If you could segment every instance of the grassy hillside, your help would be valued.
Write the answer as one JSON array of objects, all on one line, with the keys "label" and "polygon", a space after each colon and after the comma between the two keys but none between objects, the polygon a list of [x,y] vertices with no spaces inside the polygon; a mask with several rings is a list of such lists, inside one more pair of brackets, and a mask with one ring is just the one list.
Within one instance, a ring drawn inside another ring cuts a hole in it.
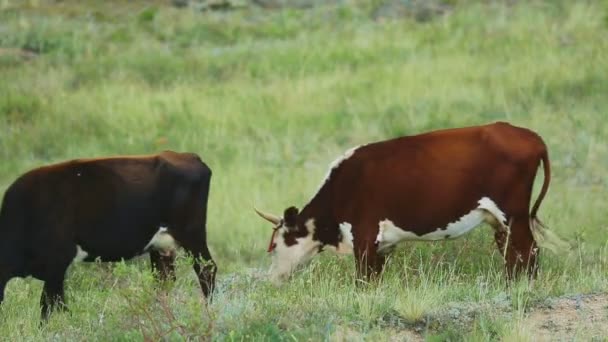
[{"label": "grassy hillside", "polygon": [[[164,1],[7,1],[0,1],[0,185],[2,192],[20,173],[41,164],[81,157],[154,152],[165,149],[197,152],[213,169],[208,237],[220,273],[217,301],[204,308],[193,273],[180,258],[179,279],[165,295],[156,291],[145,259],[114,265],[79,265],[71,268],[67,286],[70,314],[56,314],[44,328],[38,327],[40,282],[32,279],[11,281],[0,316],[0,335],[9,340],[125,340],[158,339],[167,332],[171,339],[270,340],[371,339],[535,339],[536,330],[526,319],[529,309],[551,296],[607,291],[608,185],[608,7],[604,1],[535,1],[518,3],[455,1],[447,14],[423,22],[410,15],[392,20],[370,20],[378,1],[348,1],[344,4],[307,9],[264,10],[254,7],[224,12],[200,12],[170,7]],[[552,230],[568,240],[571,249],[542,255],[540,278],[530,287],[524,283],[505,288],[500,259],[489,228],[484,226],[465,238],[449,242],[404,244],[392,257],[384,281],[378,287],[356,288],[352,257],[338,258],[325,254],[283,287],[274,288],[258,276],[270,261],[265,252],[271,228],[253,213],[252,205],[278,213],[290,204],[301,206],[313,195],[332,160],[353,145],[441,128],[480,124],[502,119],[537,131],[548,143],[553,169],[552,185],[539,214]],[[428,316],[449,308],[449,302],[506,303],[507,311],[502,316],[483,309],[462,328],[454,322],[431,324]],[[591,328],[573,332],[585,340],[599,334]],[[24,50],[36,56],[24,59]]]}]

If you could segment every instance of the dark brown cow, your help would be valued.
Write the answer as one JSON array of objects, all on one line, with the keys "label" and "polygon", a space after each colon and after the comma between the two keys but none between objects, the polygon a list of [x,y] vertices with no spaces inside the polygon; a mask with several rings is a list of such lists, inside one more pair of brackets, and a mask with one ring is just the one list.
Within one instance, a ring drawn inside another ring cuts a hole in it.
[{"label": "dark brown cow", "polygon": [[[32,276],[45,282],[41,297],[42,317],[46,318],[52,309],[58,305],[64,308],[64,279],[67,267],[74,261],[118,261],[149,252],[152,266],[163,279],[174,278],[174,259],[176,246],[181,246],[194,257],[193,266],[205,296],[210,296],[213,290],[216,268],[207,247],[206,236],[207,203],[211,174],[210,168],[195,154],[166,151],[156,155],[115,157],[99,159],[75,160],[35,169],[18,178],[6,191],[0,212],[0,304],[3,298],[5,285],[11,278]],[[203,266],[201,259],[207,261]]]},{"label": "dark brown cow", "polygon": [[[275,225],[269,249],[273,254],[271,274],[273,280],[279,281],[290,275],[296,267],[324,249],[349,252],[353,246],[359,275],[366,278],[382,271],[386,253],[399,242],[405,240],[438,240],[458,238],[485,221],[494,228],[496,241],[505,258],[509,278],[525,269],[531,277],[536,275],[538,250],[532,231],[541,228],[536,216],[539,206],[547,191],[550,180],[550,167],[546,145],[537,134],[527,129],[512,126],[507,123],[497,123],[482,126],[443,130],[368,144],[354,148],[334,162],[323,184],[311,201],[299,212],[294,206],[285,210],[283,217],[257,212]],[[538,198],[529,212],[534,179],[542,160],[544,167],[544,182]]]}]

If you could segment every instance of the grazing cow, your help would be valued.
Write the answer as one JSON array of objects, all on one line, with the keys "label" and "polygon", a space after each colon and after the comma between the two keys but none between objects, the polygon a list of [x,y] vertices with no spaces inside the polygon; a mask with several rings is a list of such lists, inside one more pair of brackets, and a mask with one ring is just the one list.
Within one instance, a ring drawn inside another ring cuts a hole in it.
[{"label": "grazing cow", "polygon": [[[278,282],[288,277],[297,266],[304,263],[323,250],[331,249],[341,253],[354,251],[359,276],[367,279],[382,272],[386,255],[398,242],[406,240],[442,240],[460,237],[482,223],[488,223],[494,228],[496,242],[505,259],[509,279],[525,269],[532,278],[536,275],[538,250],[533,233],[542,228],[536,217],[539,206],[547,191],[550,179],[550,167],[546,145],[538,135],[530,130],[499,122],[482,126],[442,130],[368,144],[351,149],[333,163],[322,186],[300,213],[296,207],[288,207],[280,217],[255,210],[261,216],[272,223],[274,227],[268,251],[272,253],[271,280]],[[544,183],[539,195],[530,212],[529,208],[535,176],[541,161],[544,165]]]},{"label": "grazing cow", "polygon": [[180,246],[193,256],[193,266],[205,296],[209,297],[213,291],[216,269],[207,247],[206,236],[207,203],[211,174],[210,168],[195,154],[166,151],[155,155],[75,160],[34,169],[19,177],[6,191],[0,212],[0,304],[3,298],[5,286],[11,278],[32,276],[45,282],[41,297],[42,317],[46,318],[55,306],[64,307],[64,279],[67,268],[73,261],[118,261],[149,252],[152,267],[162,279],[175,278],[174,269],[175,249]]}]

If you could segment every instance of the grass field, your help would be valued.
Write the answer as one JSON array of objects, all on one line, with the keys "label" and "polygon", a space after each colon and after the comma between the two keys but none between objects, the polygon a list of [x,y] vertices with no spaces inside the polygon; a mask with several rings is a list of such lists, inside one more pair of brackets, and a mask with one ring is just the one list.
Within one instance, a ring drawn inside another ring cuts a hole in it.
[{"label": "grass field", "polygon": [[[354,340],[478,340],[599,339],[608,337],[608,311],[602,306],[599,322],[575,314],[575,321],[591,323],[590,328],[538,326],[530,315],[557,297],[608,293],[608,4],[604,1],[453,1],[448,14],[419,22],[414,15],[390,20],[371,20],[371,14],[380,1],[354,1],[308,9],[264,10],[252,7],[222,12],[200,12],[170,7],[164,1],[65,1],[0,0],[0,190],[4,191],[19,174],[42,164],[80,157],[153,152],[165,149],[197,152],[213,169],[208,226],[208,243],[219,268],[217,297],[209,307],[203,304],[194,274],[183,256],[179,258],[178,280],[164,291],[156,289],[146,258],[117,264],[81,264],[71,267],[66,285],[70,313],[57,313],[45,326],[38,325],[41,282],[30,278],[10,281],[0,313],[0,339],[9,341],[62,340]],[[353,145],[442,128],[480,124],[500,120],[534,129],[544,138],[549,148],[554,178],[540,212],[541,219],[570,246],[555,253],[542,250],[540,276],[533,285],[522,282],[505,288],[501,262],[490,227],[481,227],[465,238],[448,242],[403,244],[392,256],[382,282],[378,286],[356,287],[353,258],[322,255],[285,285],[276,288],[262,278],[270,260],[265,251],[271,228],[252,211],[253,205],[278,214],[289,205],[303,206],[314,193],[333,159]],[[33,51],[36,57],[22,58],[23,51]]]}]

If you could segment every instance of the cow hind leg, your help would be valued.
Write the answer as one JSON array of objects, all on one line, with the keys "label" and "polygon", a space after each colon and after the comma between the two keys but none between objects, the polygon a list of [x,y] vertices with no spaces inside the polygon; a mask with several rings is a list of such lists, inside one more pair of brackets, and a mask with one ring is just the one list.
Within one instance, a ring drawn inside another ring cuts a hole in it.
[{"label": "cow hind leg", "polygon": [[4,294],[6,286],[8,282],[8,280],[6,279],[0,279],[0,305],[1,305],[4,299]]},{"label": "cow hind leg", "polygon": [[45,253],[39,255],[38,257],[42,259],[46,258],[49,262],[44,265],[43,272],[36,277],[44,281],[40,302],[41,306],[41,316],[42,320],[47,320],[52,312],[55,310],[67,311],[67,307],[65,303],[64,284],[67,269],[78,254],[78,250],[76,244],[70,247],[57,245],[52,248],[47,249]]},{"label": "cow hind leg", "polygon": [[499,249],[505,260],[506,271],[508,279],[512,280],[525,273],[530,279],[534,279],[537,275],[538,267],[538,248],[531,230],[529,217],[515,217],[510,220],[510,229],[506,231],[504,230],[496,230],[495,235],[496,242]]},{"label": "cow hind leg", "polygon": [[54,309],[59,309],[63,311],[67,310],[67,306],[65,305],[64,282],[66,268],[62,270],[59,270],[54,274],[44,280],[44,284],[40,301],[41,305],[41,316],[43,320],[47,320]]},{"label": "cow hind leg", "polygon": [[149,254],[150,254],[150,258],[151,266],[152,270],[159,281],[164,282],[168,280],[174,281],[176,280],[175,267],[175,251],[171,251],[165,254],[161,254],[160,252],[155,250],[151,250]]}]

